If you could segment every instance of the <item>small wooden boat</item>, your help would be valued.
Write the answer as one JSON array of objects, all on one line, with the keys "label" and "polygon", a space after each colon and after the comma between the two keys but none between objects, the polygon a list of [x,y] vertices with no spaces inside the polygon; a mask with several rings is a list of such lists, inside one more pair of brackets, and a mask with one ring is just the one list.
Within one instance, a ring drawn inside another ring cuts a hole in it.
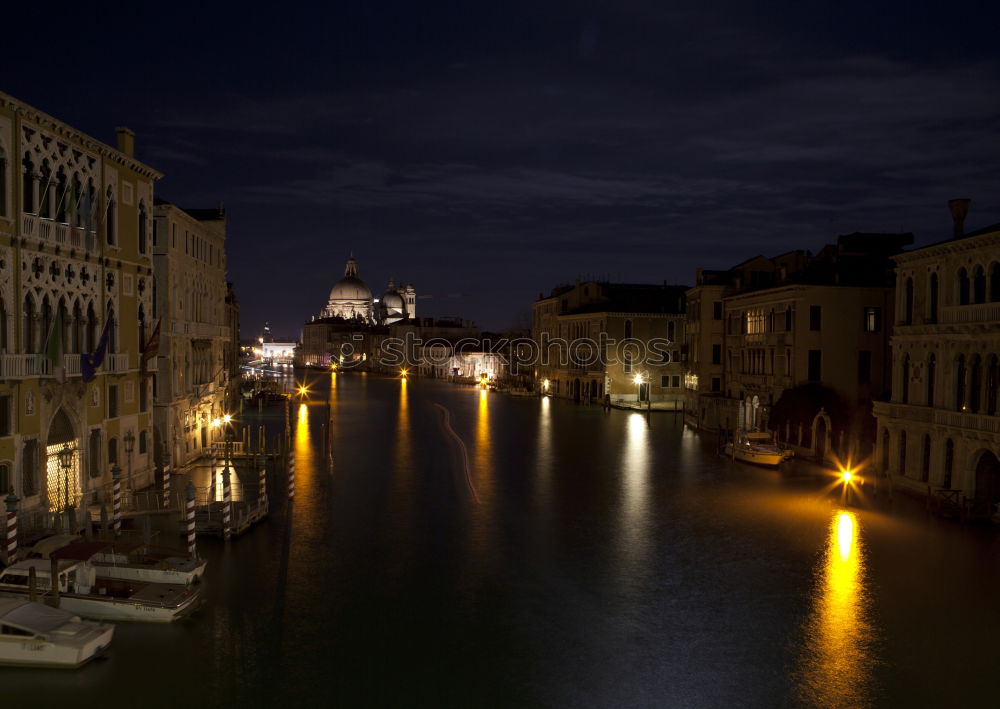
[{"label": "small wooden boat", "polygon": [[106,620],[134,620],[152,622],[171,622],[190,614],[201,604],[201,586],[187,587],[181,585],[153,583],[102,577],[98,577],[94,566],[86,562],[70,559],[60,559],[58,550],[50,554],[50,560],[29,559],[10,565],[0,573],[0,597],[28,598],[33,594],[30,585],[31,569],[33,569],[38,596],[53,596],[53,570],[58,577],[57,584],[60,608],[84,617]]},{"label": "small wooden boat", "polygon": [[743,462],[772,467],[776,467],[789,458],[793,457],[792,451],[782,448],[773,442],[772,434],[761,432],[738,432],[735,442],[727,442],[724,449],[725,454]]},{"label": "small wooden boat", "polygon": [[113,625],[82,620],[71,612],[22,599],[10,598],[0,598],[0,664],[29,667],[76,668],[103,654],[110,644],[114,631]]}]

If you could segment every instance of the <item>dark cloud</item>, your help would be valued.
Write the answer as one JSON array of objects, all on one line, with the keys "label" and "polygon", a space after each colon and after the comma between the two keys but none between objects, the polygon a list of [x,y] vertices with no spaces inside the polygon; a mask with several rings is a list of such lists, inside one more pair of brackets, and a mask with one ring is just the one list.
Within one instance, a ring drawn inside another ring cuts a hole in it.
[{"label": "dark cloud", "polygon": [[94,64],[117,67],[70,80],[57,46],[22,68],[5,89],[99,137],[109,139],[111,126],[127,123],[137,130],[141,156],[167,174],[158,190],[169,200],[189,205],[226,203],[230,216],[230,262],[248,332],[266,317],[291,331],[319,307],[352,248],[375,289],[391,274],[415,282],[425,311],[462,315],[500,326],[515,319],[541,290],[585,274],[655,282],[690,282],[695,266],[724,267],[757,253],[817,248],[840,233],[861,230],[913,231],[926,242],[948,234],[947,198],[972,196],[971,225],[1000,221],[1000,105],[998,52],[991,30],[998,15],[991,4],[735,3],[589,2],[415,3],[330,3],[303,16],[290,12],[261,19],[201,7],[195,29],[180,11],[98,21],[84,13],[74,19],[82,32],[142,26],[159,50],[124,64],[106,44],[94,48]]}]

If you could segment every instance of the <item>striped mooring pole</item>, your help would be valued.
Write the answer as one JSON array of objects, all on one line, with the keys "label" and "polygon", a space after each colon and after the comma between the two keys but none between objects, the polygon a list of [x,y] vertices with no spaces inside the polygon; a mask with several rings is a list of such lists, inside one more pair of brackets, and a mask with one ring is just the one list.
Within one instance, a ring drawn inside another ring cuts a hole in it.
[{"label": "striped mooring pole", "polygon": [[231,520],[231,507],[232,509],[231,494],[230,461],[227,450],[227,454],[222,474],[223,484],[223,533],[224,539],[228,541],[232,537]]},{"label": "striped mooring pole", "polygon": [[195,488],[192,481],[187,484],[186,497],[186,521],[187,543],[188,554],[192,559],[197,558],[196,545],[195,499]]},{"label": "striped mooring pole", "polygon": [[215,500],[216,482],[216,477],[217,457],[216,444],[212,442],[210,450],[211,456],[210,487],[208,502],[210,503]]},{"label": "striped mooring pole", "polygon": [[113,532],[116,537],[120,535],[121,529],[121,469],[116,463],[111,468],[113,483]]},{"label": "striped mooring pole", "polygon": [[17,514],[19,498],[14,495],[13,488],[5,498],[6,505],[7,517],[6,549],[5,547],[6,559],[6,564],[11,565],[17,561],[18,542],[17,538],[18,534],[18,523]]},{"label": "striped mooring pole", "polygon": [[258,496],[259,504],[259,508],[266,513],[269,505],[266,484],[266,457],[264,453],[259,453],[259,492]]},{"label": "striped mooring pole", "polygon": [[290,501],[294,501],[295,493],[295,462],[294,451],[288,451],[288,498]]},{"label": "striped mooring pole", "polygon": [[164,509],[169,509],[170,505],[171,470],[171,466],[169,460],[163,465],[163,505]]}]

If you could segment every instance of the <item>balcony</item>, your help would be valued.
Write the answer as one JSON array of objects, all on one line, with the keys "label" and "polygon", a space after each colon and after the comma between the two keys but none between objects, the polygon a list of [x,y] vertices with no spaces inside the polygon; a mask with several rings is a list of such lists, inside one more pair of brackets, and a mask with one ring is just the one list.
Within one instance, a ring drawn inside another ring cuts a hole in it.
[{"label": "balcony", "polygon": [[129,367],[128,357],[128,353],[122,353],[118,354],[107,354],[104,361],[104,370],[107,372],[121,373],[127,371]]},{"label": "balcony", "polygon": [[77,354],[66,354],[64,357],[64,369],[66,377],[73,376],[81,376],[81,355]]},{"label": "balcony", "polygon": [[0,378],[9,379],[49,376],[49,362],[44,354],[3,354],[0,358]]},{"label": "balcony", "polygon": [[995,324],[1000,323],[1000,302],[969,305],[948,306],[940,308],[940,323],[945,324]]},{"label": "balcony", "polygon": [[955,429],[961,429],[996,434],[1000,433],[1000,416],[952,411],[922,406],[910,405],[888,402],[875,402],[874,413],[878,418],[891,418],[906,422],[930,424]]}]

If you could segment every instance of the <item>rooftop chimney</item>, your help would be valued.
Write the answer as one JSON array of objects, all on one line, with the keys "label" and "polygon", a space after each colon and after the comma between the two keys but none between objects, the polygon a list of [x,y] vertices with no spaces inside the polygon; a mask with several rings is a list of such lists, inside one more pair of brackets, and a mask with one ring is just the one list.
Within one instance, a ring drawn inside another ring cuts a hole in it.
[{"label": "rooftop chimney", "polygon": [[134,157],[134,153],[135,133],[127,127],[116,127],[117,141],[117,149],[129,157]]},{"label": "rooftop chimney", "polygon": [[958,239],[964,235],[964,220],[968,213],[972,199],[964,198],[962,199],[955,199],[949,200],[948,205],[953,219],[954,229],[953,238]]}]

